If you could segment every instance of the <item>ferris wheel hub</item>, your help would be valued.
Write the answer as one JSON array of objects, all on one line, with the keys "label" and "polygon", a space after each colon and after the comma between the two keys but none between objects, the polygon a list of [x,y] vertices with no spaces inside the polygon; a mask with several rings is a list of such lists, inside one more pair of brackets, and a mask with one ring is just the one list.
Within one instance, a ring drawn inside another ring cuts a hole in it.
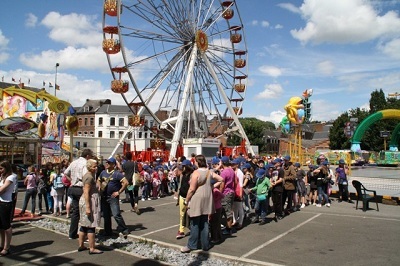
[{"label": "ferris wheel hub", "polygon": [[206,33],[201,30],[198,30],[196,34],[196,43],[200,51],[205,52],[207,50],[208,46],[208,38],[206,34]]}]

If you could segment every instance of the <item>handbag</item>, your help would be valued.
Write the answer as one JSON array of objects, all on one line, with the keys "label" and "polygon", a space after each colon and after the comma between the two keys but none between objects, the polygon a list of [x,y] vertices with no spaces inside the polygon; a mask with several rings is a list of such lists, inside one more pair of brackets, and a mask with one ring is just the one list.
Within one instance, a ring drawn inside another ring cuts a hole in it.
[{"label": "handbag", "polygon": [[134,189],[134,185],[129,185],[128,187],[127,185],[127,190],[130,191],[132,191]]}]

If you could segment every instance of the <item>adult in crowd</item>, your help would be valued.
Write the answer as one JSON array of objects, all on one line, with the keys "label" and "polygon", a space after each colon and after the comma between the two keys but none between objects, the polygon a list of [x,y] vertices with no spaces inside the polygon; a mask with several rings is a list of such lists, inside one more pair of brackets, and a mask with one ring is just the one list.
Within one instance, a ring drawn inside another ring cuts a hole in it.
[{"label": "adult in crowd", "polygon": [[134,212],[139,215],[140,214],[140,210],[138,209],[139,191],[139,184],[136,184],[137,179],[133,177],[139,174],[137,162],[133,161],[132,160],[132,153],[128,151],[125,155],[126,160],[125,163],[124,162],[122,166],[123,172],[125,177],[128,182],[127,192],[129,196],[129,200],[131,207],[131,212]]},{"label": "adult in crowd", "polygon": [[317,180],[316,182],[318,194],[318,202],[317,207],[321,207],[322,205],[322,197],[325,201],[325,205],[326,207],[330,207],[329,199],[326,193],[326,190],[327,182],[325,181],[329,174],[328,167],[327,169],[328,163],[325,159],[317,169],[315,169],[313,173],[317,176]]},{"label": "adult in crowd", "polygon": [[62,212],[64,194],[65,192],[65,187],[63,183],[62,182],[62,176],[61,169],[59,165],[54,166],[54,172],[51,173],[50,178],[50,182],[52,185],[50,194],[52,195],[53,199],[54,212],[53,213],[54,216],[60,216]]},{"label": "adult in crowd", "polygon": [[244,174],[244,180],[243,184],[244,192],[244,200],[245,208],[246,212],[249,212],[251,208],[254,208],[255,202],[255,195],[254,197],[252,193],[250,193],[250,189],[254,187],[256,182],[256,178],[254,174],[253,169],[249,163],[245,163],[242,167],[242,170]]},{"label": "adult in crowd", "polygon": [[125,236],[127,236],[130,232],[121,214],[120,206],[119,197],[125,190],[128,185],[128,182],[122,173],[116,169],[117,162],[115,158],[109,158],[106,162],[106,169],[100,175],[97,181],[99,186],[104,189],[101,196],[101,207],[103,215],[104,223],[104,230],[106,236],[112,236],[112,225],[111,216],[113,216],[117,224],[117,231]]},{"label": "adult in crowd", "polygon": [[348,203],[352,203],[348,189],[348,176],[349,170],[345,163],[344,159],[339,159],[339,164],[335,171],[336,181],[337,186],[338,184],[339,190],[339,202],[341,202],[344,200],[350,202]]},{"label": "adult in crowd", "polygon": [[12,166],[8,161],[2,161],[0,164],[0,236],[1,240],[0,245],[2,247],[0,252],[0,256],[6,256],[10,254],[10,245],[12,237],[12,229],[11,225],[12,215],[12,195],[14,188],[15,184],[17,181],[16,175],[13,175]]},{"label": "adult in crowd", "polygon": [[[18,194],[18,179],[17,168],[15,164],[12,164],[12,169],[13,173],[12,174],[17,181],[13,183],[14,187],[12,195],[12,207],[11,218],[11,223],[12,221],[13,220],[16,206]],[[21,171],[21,175],[22,177],[22,173]]]},{"label": "adult in crowd", "polygon": [[293,199],[296,187],[296,174],[295,169],[291,161],[290,162],[291,158],[290,156],[285,156],[284,159],[284,164],[283,168],[284,172],[284,186],[282,206],[284,206],[284,205],[287,199],[287,204],[285,210],[285,214],[288,215],[296,210],[293,207]]},{"label": "adult in crowd", "polygon": [[71,209],[70,214],[71,220],[69,232],[69,239],[76,239],[78,235],[78,227],[80,218],[79,209],[79,201],[82,195],[83,191],[83,185],[82,180],[83,176],[87,173],[87,169],[86,164],[87,164],[87,160],[92,158],[93,154],[92,150],[88,149],[84,149],[81,154],[81,156],[70,164],[64,173],[71,182],[71,185],[69,189],[69,194],[72,199],[71,204]]},{"label": "adult in crowd", "polygon": [[98,189],[96,185],[95,176],[97,169],[97,161],[93,159],[89,159],[87,162],[87,173],[83,176],[82,180],[83,186],[83,193],[79,201],[79,207],[80,217],[79,224],[80,226],[78,243],[79,245],[78,252],[83,251],[88,249],[84,245],[85,238],[88,237],[89,247],[89,254],[100,254],[104,252],[95,248],[95,231],[96,227],[100,226],[101,213],[100,206],[100,198]]},{"label": "adult in crowd", "polygon": [[190,217],[190,235],[187,246],[181,248],[181,252],[187,253],[198,248],[198,242],[200,238],[201,248],[206,251],[210,249],[209,238],[209,222],[208,224],[209,215],[213,214],[215,211],[212,193],[213,189],[211,178],[217,182],[222,182],[224,181],[222,177],[209,170],[207,164],[205,157],[202,155],[195,155],[195,167],[198,167],[192,174],[190,180],[190,186],[184,203],[188,205],[188,213]]},{"label": "adult in crowd", "polygon": [[45,213],[49,213],[49,207],[47,197],[47,184],[49,181],[45,175],[43,174],[44,170],[45,169],[40,169],[38,174],[39,178],[38,187],[38,199],[39,215],[41,215],[44,213],[43,210],[43,200],[44,202],[44,203],[46,211]]},{"label": "adult in crowd", "polygon": [[177,175],[178,174],[180,174],[180,180],[178,193],[179,199],[178,198],[179,212],[179,227],[176,239],[180,239],[185,237],[185,226],[186,228],[188,223],[187,219],[186,214],[187,207],[185,203],[186,198],[189,190],[190,184],[189,184],[191,176],[194,170],[193,167],[192,163],[188,160],[184,160],[178,167]]},{"label": "adult in crowd", "polygon": [[50,213],[53,213],[54,209],[54,202],[53,197],[51,194],[51,190],[52,184],[50,180],[50,176],[54,171],[53,166],[54,168],[53,163],[49,162],[46,163],[43,173],[44,177],[44,178],[47,182],[46,185],[46,196]]},{"label": "adult in crowd", "polygon": [[301,164],[298,162],[297,161],[294,165],[296,173],[296,175],[297,187],[296,185],[297,190],[298,200],[299,204],[301,204],[300,208],[304,208],[305,206],[305,198],[307,190],[306,189],[307,177],[306,172],[302,169],[301,168]]},{"label": "adult in crowd", "polygon": [[274,218],[275,222],[279,222],[277,221],[280,220],[284,217],[282,205],[283,184],[284,180],[284,171],[282,167],[281,166],[282,160],[279,158],[277,158],[272,161],[272,163],[274,166],[271,176],[270,180],[271,182],[271,196],[273,204],[273,210],[275,215]]},{"label": "adult in crowd", "polygon": [[28,204],[30,199],[32,199],[31,204],[31,217],[35,216],[36,201],[37,189],[37,185],[39,181],[39,179],[34,172],[35,169],[34,166],[29,166],[28,169],[28,174],[24,180],[24,184],[26,187],[25,195],[22,209],[20,213],[20,217],[24,215]]},{"label": "adult in crowd", "polygon": [[144,181],[142,191],[142,201],[149,200],[151,200],[152,182],[152,178],[151,174],[152,170],[148,165],[144,165],[143,168],[141,175],[143,175],[143,179]]},{"label": "adult in crowd", "polygon": [[317,203],[317,177],[313,172],[317,167],[311,164],[309,165],[309,169],[307,172],[307,181],[310,187],[310,191],[308,196],[309,204],[313,204],[315,207]]},{"label": "adult in crowd", "polygon": [[230,160],[228,156],[223,156],[221,159],[220,165],[222,169],[220,174],[224,181],[222,185],[222,191],[224,198],[222,199],[223,215],[226,219],[226,223],[224,231],[223,230],[223,235],[232,235],[233,213],[233,205],[235,193],[235,174],[234,170],[230,167]]},{"label": "adult in crowd", "polygon": [[243,225],[244,218],[243,195],[243,183],[244,175],[241,169],[240,170],[240,165],[241,161],[237,158],[232,161],[232,169],[234,170],[236,179],[235,182],[235,194],[233,206],[233,224],[237,230],[238,230],[242,229]]}]

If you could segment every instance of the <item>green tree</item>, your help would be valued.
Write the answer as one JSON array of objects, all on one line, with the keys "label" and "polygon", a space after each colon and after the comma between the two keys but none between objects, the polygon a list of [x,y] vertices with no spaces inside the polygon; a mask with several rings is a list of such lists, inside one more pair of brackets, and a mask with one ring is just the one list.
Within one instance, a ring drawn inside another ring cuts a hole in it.
[{"label": "green tree", "polygon": [[[259,146],[259,147],[261,151],[263,144],[264,146],[264,140],[263,138],[265,129],[268,129],[275,130],[275,125],[271,122],[267,122],[260,120],[256,118],[239,118],[239,120],[252,146],[253,145]],[[233,146],[240,145],[241,139],[241,137],[240,137],[235,134],[229,134],[227,141],[227,145],[229,146]]]},{"label": "green tree", "polygon": [[371,97],[369,103],[370,109],[370,113],[372,114],[376,112],[381,110],[386,109],[386,104],[387,104],[386,100],[385,95],[382,89],[378,90],[380,91],[376,90],[371,93]]}]

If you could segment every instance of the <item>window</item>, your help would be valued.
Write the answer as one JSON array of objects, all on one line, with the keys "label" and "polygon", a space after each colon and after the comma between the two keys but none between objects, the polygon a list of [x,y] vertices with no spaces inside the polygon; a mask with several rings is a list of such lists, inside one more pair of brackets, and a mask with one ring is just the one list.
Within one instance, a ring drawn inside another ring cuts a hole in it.
[{"label": "window", "polygon": [[124,133],[123,131],[119,131],[119,138],[123,138],[122,137]]},{"label": "window", "polygon": [[139,132],[138,138],[142,138],[142,132]]},{"label": "window", "polygon": [[147,139],[147,131],[144,135],[144,138]]},{"label": "window", "polygon": [[153,138],[153,133],[150,133],[150,138]]},{"label": "window", "polygon": [[88,147],[87,142],[83,142],[83,147],[86,148]]},{"label": "window", "polygon": [[98,131],[98,137],[101,138],[103,137],[102,131]]},{"label": "window", "polygon": [[82,125],[83,121],[82,118],[79,118],[78,120],[79,126],[83,126],[83,123]]},{"label": "window", "polygon": [[85,131],[84,134],[85,138],[86,136],[87,138],[88,132]]},{"label": "window", "polygon": [[84,112],[89,112],[90,108],[89,106],[85,106],[84,108]]},{"label": "window", "polygon": [[152,120],[150,120],[149,124],[150,122],[150,126],[148,127],[152,128],[154,124],[154,121]]},{"label": "window", "polygon": [[119,126],[124,126],[124,118],[119,118]]},{"label": "window", "polygon": [[87,126],[88,124],[88,118],[85,117],[84,120],[84,125]]},{"label": "window", "polygon": [[99,126],[103,126],[103,117],[99,117],[98,121],[99,125]]},{"label": "window", "polygon": [[76,143],[76,148],[79,149],[80,149],[80,142],[78,140]]},{"label": "window", "polygon": [[89,135],[91,136],[89,137],[93,137],[94,136],[94,132],[92,131],[90,131]]},{"label": "window", "polygon": [[110,126],[115,126],[115,117],[111,117],[110,120]]},{"label": "window", "polygon": [[127,136],[128,139],[132,139],[132,132],[129,132]]},{"label": "window", "polygon": [[94,126],[94,119],[92,116],[90,119],[90,126]]},{"label": "window", "polygon": [[115,138],[115,132],[114,131],[110,131],[110,138]]},{"label": "window", "polygon": [[78,134],[78,136],[82,136],[82,132],[79,131]]}]

